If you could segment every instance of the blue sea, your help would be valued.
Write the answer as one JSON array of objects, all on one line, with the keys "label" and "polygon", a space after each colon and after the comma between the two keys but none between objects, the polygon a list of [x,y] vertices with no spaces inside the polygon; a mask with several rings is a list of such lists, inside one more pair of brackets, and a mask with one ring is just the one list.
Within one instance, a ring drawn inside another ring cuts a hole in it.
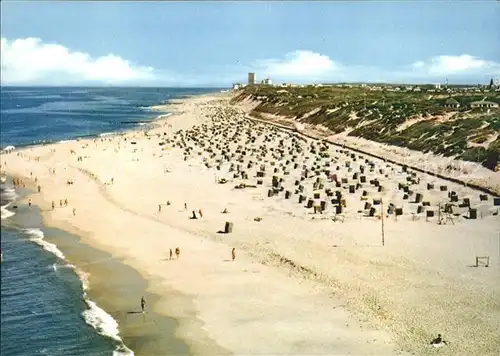
[{"label": "blue sea", "polygon": [[[1,226],[1,247],[3,254],[1,269],[1,335],[0,352],[1,356],[34,355],[66,356],[133,355],[133,351],[125,346],[119,336],[119,327],[114,319],[86,296],[87,278],[83,273],[66,261],[63,253],[53,244],[44,239],[44,228],[31,211],[27,213],[21,205],[14,209],[19,196],[27,193],[14,190],[8,179],[0,184]],[[220,89],[142,88],[51,88],[33,87],[25,88],[1,87],[0,92],[0,149],[12,144],[16,147],[53,142],[126,130],[137,126],[130,121],[145,123],[154,119],[161,113],[150,111],[150,106],[166,103],[171,99],[217,91]]]}]

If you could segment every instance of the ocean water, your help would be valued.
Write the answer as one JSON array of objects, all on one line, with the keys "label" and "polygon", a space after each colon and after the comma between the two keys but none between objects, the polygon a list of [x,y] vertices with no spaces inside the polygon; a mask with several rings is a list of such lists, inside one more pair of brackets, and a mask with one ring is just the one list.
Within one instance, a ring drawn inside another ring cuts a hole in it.
[{"label": "ocean water", "polygon": [[0,144],[2,148],[8,145],[21,146],[46,142],[50,142],[125,130],[131,128],[132,124],[123,122],[153,120],[159,113],[151,111],[148,107],[164,103],[171,99],[217,91],[217,89],[153,88],[95,88],[53,87],[40,88],[2,87],[0,91]]},{"label": "ocean water", "polygon": [[[100,355],[127,354],[126,349],[120,341],[96,333],[95,329],[85,321],[83,312],[94,313],[96,318],[101,315],[87,306],[90,301],[84,298],[83,286],[74,269],[66,264],[61,253],[56,247],[43,240],[43,231],[39,228],[26,229],[19,226],[2,224],[1,245],[4,257],[1,267],[1,332],[0,355],[84,355],[95,356]],[[4,205],[9,201],[3,198],[1,203]],[[103,321],[101,326],[106,327]]]},{"label": "ocean water", "polygon": [[[44,239],[46,230],[41,224],[38,214],[20,205],[15,210],[16,201],[23,192],[16,192],[8,180],[0,183],[1,241],[3,260],[0,266],[1,270],[0,320],[1,324],[1,335],[0,352],[1,356],[38,355],[63,356],[134,355],[121,340],[118,323],[87,296],[88,279],[85,273],[67,262],[63,253],[53,244]],[[1,87],[0,148],[13,144],[17,147],[102,134],[130,129],[134,126],[125,121],[152,121],[159,113],[148,110],[149,106],[161,104],[171,99],[216,91],[217,89],[126,88],[23,88]]]}]

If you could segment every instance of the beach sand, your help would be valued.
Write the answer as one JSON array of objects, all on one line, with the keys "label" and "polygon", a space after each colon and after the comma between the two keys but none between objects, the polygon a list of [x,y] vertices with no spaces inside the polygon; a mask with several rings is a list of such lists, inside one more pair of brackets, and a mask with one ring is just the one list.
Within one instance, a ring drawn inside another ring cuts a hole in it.
[{"label": "beach sand", "polygon": [[[177,113],[158,121],[152,130],[30,148],[0,157],[7,173],[37,180],[42,192],[32,195],[33,202],[43,208],[44,223],[79,235],[84,243],[106,252],[139,272],[148,283],[148,292],[158,296],[153,312],[176,319],[175,336],[187,344],[191,354],[321,354],[392,355],[407,351],[422,355],[437,353],[428,343],[440,332],[450,344],[439,349],[440,355],[496,355],[500,350],[500,218],[492,196],[481,197],[478,191],[419,173],[404,170],[399,166],[301,138],[294,134],[244,119],[244,107],[229,106],[230,93],[187,98],[161,109]],[[490,256],[489,267],[472,268],[477,256]],[[385,212],[391,203],[404,210],[402,216]],[[124,312],[137,306],[137,298],[118,306]],[[477,219],[469,219],[469,207],[461,206],[465,198],[477,213]],[[180,248],[180,259],[169,260],[169,249]],[[119,322],[124,331],[133,329],[127,317]],[[438,212],[452,199],[452,213]],[[231,233],[220,233],[228,221],[234,225]],[[321,215],[312,210],[326,201]],[[59,200],[68,198],[68,206],[59,207]],[[382,214],[385,240],[382,247]],[[432,210],[435,216],[426,218],[426,212]],[[236,258],[232,261],[231,249],[235,248]],[[223,177],[227,184],[215,183]],[[330,177],[336,173],[337,185]],[[453,190],[458,198],[448,197]],[[237,189],[241,183],[251,186]],[[298,204],[301,194],[306,199]]]}]

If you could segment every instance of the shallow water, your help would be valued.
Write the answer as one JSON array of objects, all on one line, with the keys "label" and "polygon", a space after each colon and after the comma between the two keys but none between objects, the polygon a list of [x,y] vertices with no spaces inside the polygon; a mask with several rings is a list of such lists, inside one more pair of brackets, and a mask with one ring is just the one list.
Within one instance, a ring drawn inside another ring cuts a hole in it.
[{"label": "shallow water", "polygon": [[[59,257],[64,257],[56,246],[43,241],[43,232],[32,217],[22,216],[27,214],[19,209],[15,215],[2,219],[1,238],[1,246],[4,260],[1,264],[1,286],[0,303],[1,336],[0,355],[90,355],[110,355],[121,345],[114,340],[97,334],[95,329],[86,323],[82,313],[89,308],[83,297],[82,282],[72,268],[64,267],[68,264]],[[3,193],[1,203],[4,205],[9,201]],[[22,227],[25,223],[30,229]]]}]

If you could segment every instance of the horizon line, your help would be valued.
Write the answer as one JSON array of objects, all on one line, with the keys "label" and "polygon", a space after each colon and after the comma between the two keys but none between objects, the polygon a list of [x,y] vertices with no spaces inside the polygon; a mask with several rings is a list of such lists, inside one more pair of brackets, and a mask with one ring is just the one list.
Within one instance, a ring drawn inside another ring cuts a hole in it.
[{"label": "horizon line", "polygon": [[271,84],[262,84],[260,83],[250,84],[242,82],[234,82],[233,84],[221,86],[201,85],[199,86],[195,85],[191,86],[187,85],[160,85],[156,86],[146,85],[86,85],[83,84],[77,85],[72,84],[68,85],[63,84],[59,85],[41,84],[14,84],[4,85],[0,84],[0,89],[3,88],[161,88],[184,89],[231,89],[234,84],[246,86],[267,86],[272,87],[279,86],[284,84],[289,85],[306,86],[329,85],[350,85],[348,84],[358,85],[362,84],[371,85],[402,86],[434,86],[438,84],[445,86],[489,86],[490,83],[474,83],[468,82],[456,83],[424,82],[417,83],[419,82],[409,83],[401,82],[357,81],[349,82],[348,80],[343,82],[317,82],[305,83],[283,82],[278,82]]}]

